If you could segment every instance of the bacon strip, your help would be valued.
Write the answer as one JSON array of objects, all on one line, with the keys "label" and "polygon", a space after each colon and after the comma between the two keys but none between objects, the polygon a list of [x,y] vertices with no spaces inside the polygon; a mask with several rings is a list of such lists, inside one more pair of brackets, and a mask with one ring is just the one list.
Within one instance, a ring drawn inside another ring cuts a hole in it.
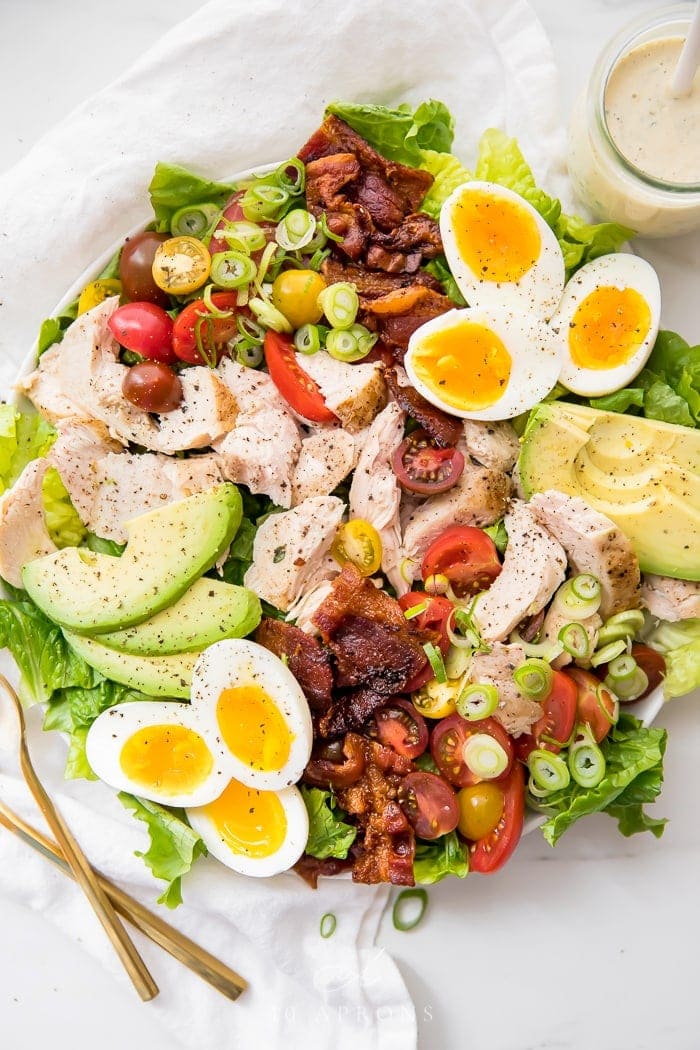
[{"label": "bacon strip", "polygon": [[299,683],[313,711],[323,712],[330,706],[333,681],[330,655],[313,636],[307,634],[295,626],[272,618],[264,618],[256,631],[255,640],[279,657],[286,656],[288,668]]},{"label": "bacon strip", "polygon": [[455,447],[462,436],[463,430],[461,421],[431,404],[411,386],[403,386],[399,384],[396,371],[392,369],[386,372],[385,377],[392,395],[402,409],[422,426],[431,436],[440,447]]}]

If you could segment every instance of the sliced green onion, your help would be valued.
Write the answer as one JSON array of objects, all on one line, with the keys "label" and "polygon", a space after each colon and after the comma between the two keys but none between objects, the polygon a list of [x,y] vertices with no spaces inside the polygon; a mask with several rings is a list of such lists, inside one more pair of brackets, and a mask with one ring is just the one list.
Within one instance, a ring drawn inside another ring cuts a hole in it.
[{"label": "sliced green onion", "polygon": [[560,756],[544,749],[535,749],[529,754],[527,762],[532,780],[539,790],[548,794],[566,788],[570,782],[570,773],[566,763]]},{"label": "sliced green onion", "polygon": [[236,347],[236,357],[238,362],[245,367],[256,368],[263,362],[263,351],[260,345],[241,338]]},{"label": "sliced green onion", "polygon": [[439,649],[431,642],[427,642],[423,646],[424,651],[429,661],[435,677],[439,683],[443,683],[447,681],[447,676],[442,655]]},{"label": "sliced green onion", "polygon": [[567,581],[557,590],[554,600],[554,606],[568,616],[579,619],[584,619],[598,611],[601,600],[601,590],[599,581],[593,576],[589,574],[581,574]]},{"label": "sliced green onion", "polygon": [[212,317],[223,318],[231,317],[233,314],[233,310],[223,310],[218,308],[213,302],[211,297],[215,289],[214,284],[207,284],[202,294],[202,299],[206,307],[208,312]]},{"label": "sliced green onion", "polygon": [[448,680],[454,680],[464,677],[472,658],[472,647],[467,647],[451,645],[445,658],[445,668]]},{"label": "sliced green onion", "polygon": [[304,164],[296,157],[292,157],[277,168],[274,174],[275,181],[292,196],[299,196],[304,192],[306,172]]},{"label": "sliced green onion", "polygon": [[322,226],[322,222],[317,221],[313,236],[309,242],[304,245],[306,254],[315,253],[322,249],[326,248],[328,238]]},{"label": "sliced green onion", "polygon": [[254,261],[247,255],[241,252],[231,250],[226,252],[215,253],[212,258],[211,267],[211,279],[218,287],[228,290],[237,289],[249,284],[257,276],[257,267]]},{"label": "sliced green onion", "polygon": [[625,654],[613,659],[608,666],[608,672],[604,684],[623,701],[630,701],[638,698],[647,690],[649,683],[648,677],[644,670],[639,666],[633,656],[629,654]]},{"label": "sliced green onion", "polygon": [[606,763],[602,752],[595,740],[588,725],[580,725],[576,727],[574,742],[569,749],[568,760],[568,766],[572,778],[580,786],[586,788],[594,788],[601,782],[605,775],[606,769]]},{"label": "sliced green onion", "polygon": [[553,679],[553,670],[547,661],[537,658],[529,658],[513,672],[513,678],[521,693],[528,698],[536,700],[543,699],[551,690]]},{"label": "sliced green onion", "polygon": [[312,214],[304,209],[294,209],[286,214],[280,221],[275,232],[275,237],[277,244],[287,251],[296,251],[308,245],[313,239],[316,229],[316,219]]},{"label": "sliced green onion", "polygon": [[626,640],[634,637],[644,624],[644,614],[639,610],[630,610],[611,616],[598,631],[598,645],[603,646],[619,640]]},{"label": "sliced green onion", "polygon": [[243,314],[239,314],[236,320],[238,330],[241,335],[245,337],[248,341],[262,345],[265,335],[265,331],[256,321]]},{"label": "sliced green onion", "polygon": [[593,668],[609,662],[619,656],[627,650],[627,642],[623,638],[605,645],[601,648],[596,650],[590,658],[590,663]]},{"label": "sliced green onion", "polygon": [[321,341],[318,326],[308,323],[303,325],[295,332],[294,339],[294,345],[296,350],[305,355],[310,356],[318,352],[321,347]]},{"label": "sliced green onion", "polygon": [[317,272],[321,269],[321,265],[325,260],[331,254],[330,249],[317,249],[306,263],[306,267]]},{"label": "sliced green onion", "polygon": [[[422,888],[412,888],[401,891],[395,900],[392,911],[392,919],[395,929],[404,932],[414,929],[423,919],[428,903],[428,896],[426,890]],[[413,903],[417,901],[418,907]]]},{"label": "sliced green onion", "polygon": [[462,749],[462,757],[469,770],[476,776],[485,779],[494,779],[503,774],[509,765],[509,756],[501,744],[488,733],[474,733],[469,736]]},{"label": "sliced green onion", "polygon": [[[215,349],[211,349],[213,342],[213,315],[207,314],[198,317],[195,322],[194,327],[194,333],[196,346],[200,357],[207,367],[211,368],[215,368],[217,363],[217,354]],[[202,329],[206,325],[209,342],[209,348],[204,347],[204,340],[202,334]]]},{"label": "sliced green onion", "polygon": [[400,574],[403,581],[410,585],[412,584],[414,579],[413,570],[416,563],[413,559],[403,558],[400,564]]},{"label": "sliced green onion", "polygon": [[255,223],[243,220],[227,221],[226,228],[217,231],[217,238],[226,240],[231,248],[243,251],[249,254],[261,250],[266,246],[267,238],[263,229]]},{"label": "sliced green onion", "polygon": [[222,210],[215,204],[208,202],[194,205],[187,205],[177,210],[173,215],[170,222],[170,231],[173,236],[191,236],[201,239],[207,232]]},{"label": "sliced green onion", "polygon": [[542,659],[550,663],[560,655],[564,651],[563,646],[560,641],[554,642],[544,642],[540,643],[528,642],[522,638],[517,630],[513,630],[510,634],[509,639],[510,643],[519,645],[524,651],[527,657],[538,658]]},{"label": "sliced green onion", "polygon": [[355,321],[359,307],[359,300],[355,285],[348,282],[337,282],[326,287],[318,296],[318,305],[323,311],[328,321],[334,329],[347,330],[351,328]]},{"label": "sliced green onion", "polygon": [[587,632],[584,626],[578,622],[573,622],[562,627],[558,634],[558,638],[566,652],[576,659],[586,659],[590,654],[590,640]]},{"label": "sliced green onion", "polygon": [[449,585],[449,580],[447,576],[443,574],[434,574],[427,577],[424,584],[426,592],[433,595],[444,595]]},{"label": "sliced green onion", "polygon": [[330,356],[337,360],[348,363],[355,362],[365,356],[364,352],[360,350],[357,340],[350,331],[336,329],[332,329],[329,333],[326,342],[326,350]]},{"label": "sliced green onion", "polygon": [[456,698],[456,709],[462,717],[469,721],[479,721],[493,714],[498,707],[499,699],[498,692],[495,686],[489,683],[475,683],[466,686]]},{"label": "sliced green onion", "polygon": [[[617,723],[619,716],[619,702],[614,691],[606,688],[601,682],[596,688],[596,696],[597,704],[601,712],[608,722],[612,725]],[[613,714],[610,713],[603,697],[603,689],[610,695],[614,702],[613,707]]]},{"label": "sliced green onion", "polygon": [[339,243],[343,241],[343,236],[336,234],[329,229],[327,222],[327,215],[324,211],[321,216],[320,225],[321,230],[325,237],[332,242]]},{"label": "sliced green onion", "polygon": [[258,263],[258,272],[255,281],[255,286],[258,291],[262,293],[262,287],[269,268],[278,249],[274,242],[270,242],[266,247]]},{"label": "sliced green onion", "polygon": [[240,201],[241,208],[246,219],[253,222],[261,220],[277,220],[286,208],[291,196],[288,190],[282,187],[263,183],[258,183],[248,188]]},{"label": "sliced green onion", "polygon": [[321,918],[320,923],[320,935],[325,939],[330,938],[335,932],[337,925],[337,920],[335,915],[329,912],[324,914]]},{"label": "sliced green onion", "polygon": [[[451,642],[456,648],[471,649],[475,649],[480,648],[481,641],[478,634],[469,620],[465,623],[463,619],[458,619],[459,614],[466,615],[463,610],[453,609],[446,622],[446,631]],[[460,626],[463,633],[457,633],[452,625],[453,621]]]},{"label": "sliced green onion", "polygon": [[601,596],[601,588],[600,581],[594,576],[587,573],[583,573],[576,576],[571,579],[571,590],[576,597],[583,601],[591,601]]},{"label": "sliced green onion", "polygon": [[410,620],[422,614],[428,609],[429,604],[428,600],[413,606],[412,606],[404,611],[404,616],[406,620]]},{"label": "sliced green onion", "polygon": [[280,333],[292,333],[292,326],[283,314],[267,300],[258,297],[254,297],[249,300],[248,305],[261,325]]},{"label": "sliced green onion", "polygon": [[375,333],[369,331],[365,326],[356,323],[352,325],[349,331],[357,340],[359,350],[366,356],[371,350],[377,341],[379,336]]}]

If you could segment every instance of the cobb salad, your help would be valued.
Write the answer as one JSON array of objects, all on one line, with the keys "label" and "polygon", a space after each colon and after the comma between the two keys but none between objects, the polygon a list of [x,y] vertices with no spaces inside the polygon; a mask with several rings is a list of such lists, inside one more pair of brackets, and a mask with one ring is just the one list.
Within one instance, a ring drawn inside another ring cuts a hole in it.
[{"label": "cobb salad", "polygon": [[206,851],[243,875],[270,876],[293,868],[310,882],[349,869],[355,881],[410,885],[501,868],[522,833],[526,805],[544,812],[543,834],[552,845],[579,816],[605,810],[626,834],[663,831],[664,821],[643,810],[660,792],[665,731],[644,725],[626,706],[659,689],[678,696],[700,684],[699,492],[700,349],[660,329],[660,283],[648,263],[620,250],[633,231],[612,224],[586,225],[538,187],[515,141],[494,129],[483,134],[473,172],[454,155],[452,116],[433,99],[418,108],[334,104],[295,158],[226,183],[159,163],[149,188],[154,216],[60,314],[42,324],[35,360],[18,382],[18,403],[0,406],[0,570],[7,596],[0,604],[0,637],[19,665],[24,700],[45,704],[45,725],[70,737],[66,776],[103,779],[152,834],[145,861],[167,884],[161,900],[172,907],[181,900],[181,878]]}]

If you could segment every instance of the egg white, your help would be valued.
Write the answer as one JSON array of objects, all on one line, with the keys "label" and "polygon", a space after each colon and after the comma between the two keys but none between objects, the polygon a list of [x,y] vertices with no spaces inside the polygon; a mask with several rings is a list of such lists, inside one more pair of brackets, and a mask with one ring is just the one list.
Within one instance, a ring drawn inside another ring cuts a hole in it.
[{"label": "egg white", "polygon": [[210,853],[228,867],[246,876],[269,877],[290,869],[303,853],[307,842],[309,826],[308,813],[300,792],[297,787],[289,787],[275,793],[281,802],[287,821],[287,830],[284,840],[278,850],[265,857],[252,857],[232,851],[219,834],[205,807],[187,809],[188,820],[193,828],[201,837]]},{"label": "egg white", "polygon": [[[313,736],[311,716],[308,703],[297,681],[280,659],[261,645],[245,639],[226,639],[209,646],[200,656],[193,670],[191,697],[193,706],[200,714],[226,754],[226,760],[231,775],[248,786],[266,790],[279,790],[298,782],[310,758]],[[217,701],[223,690],[253,684],[262,687],[277,706],[292,737],[288,759],[279,770],[265,771],[253,768],[231,752],[224,742],[216,717]]]},{"label": "egg white", "polygon": [[[217,743],[216,735],[209,731],[198,714],[189,704],[181,702],[139,701],[114,706],[101,713],[89,729],[86,741],[86,755],[91,768],[100,779],[116,789],[131,792],[149,800],[173,806],[205,805],[219,796],[230,779],[227,756]],[[207,778],[189,792],[178,794],[165,793],[154,786],[144,785],[130,778],[121,767],[120,758],[124,744],[140,729],[159,725],[178,725],[195,731],[203,738],[213,757],[213,767]]]},{"label": "egg white", "polygon": [[[454,190],[442,207],[440,217],[440,228],[445,254],[451,271],[468,304],[473,307],[495,308],[500,307],[527,312],[546,320],[554,313],[560,300],[565,282],[565,267],[562,252],[556,237],[541,215],[521,196],[495,183],[474,180],[461,185]],[[484,279],[483,275],[474,271],[460,253],[456,233],[459,222],[460,203],[475,191],[496,199],[510,200],[533,217],[540,235],[540,249],[538,257],[529,270],[518,281],[498,282]]]},{"label": "egg white", "polygon": [[[543,399],[556,383],[561,367],[559,352],[554,346],[549,328],[545,323],[529,316],[504,309],[467,308],[448,311],[419,327],[410,338],[404,366],[412,384],[429,402],[451,414],[463,418],[491,421],[507,419],[525,412]],[[495,333],[509,352],[512,361],[510,377],[500,397],[489,406],[476,410],[461,409],[445,401],[417,376],[414,365],[414,355],[426,336],[454,327],[461,322],[470,322],[482,325]]]},{"label": "egg white", "polygon": [[[549,322],[561,354],[562,368],[559,380],[567,389],[582,396],[598,396],[616,391],[627,385],[643,368],[652,350],[659,328],[661,304],[659,279],[653,267],[643,259],[632,254],[614,253],[593,260],[582,267],[568,282],[558,309]],[[651,322],[648,334],[636,352],[625,363],[609,369],[589,369],[576,364],[571,356],[568,337],[572,320],[581,302],[595,290],[601,287],[632,288],[645,299],[650,310]]]}]

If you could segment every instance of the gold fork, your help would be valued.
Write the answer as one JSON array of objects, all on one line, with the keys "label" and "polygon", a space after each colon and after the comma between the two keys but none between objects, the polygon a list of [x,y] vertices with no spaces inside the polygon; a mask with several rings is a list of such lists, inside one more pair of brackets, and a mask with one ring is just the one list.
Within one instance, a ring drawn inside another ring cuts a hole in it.
[{"label": "gold fork", "polygon": [[142,1000],[149,1001],[158,995],[159,989],[122,924],[91,866],[61,815],[52,802],[36,773],[32,764],[26,741],[26,728],[22,706],[16,692],[4,676],[0,675],[0,687],[4,688],[13,703],[19,724],[19,755],[21,771],[28,786],[60,846],[77,882],[80,886],[100,921],[125,969]]}]

